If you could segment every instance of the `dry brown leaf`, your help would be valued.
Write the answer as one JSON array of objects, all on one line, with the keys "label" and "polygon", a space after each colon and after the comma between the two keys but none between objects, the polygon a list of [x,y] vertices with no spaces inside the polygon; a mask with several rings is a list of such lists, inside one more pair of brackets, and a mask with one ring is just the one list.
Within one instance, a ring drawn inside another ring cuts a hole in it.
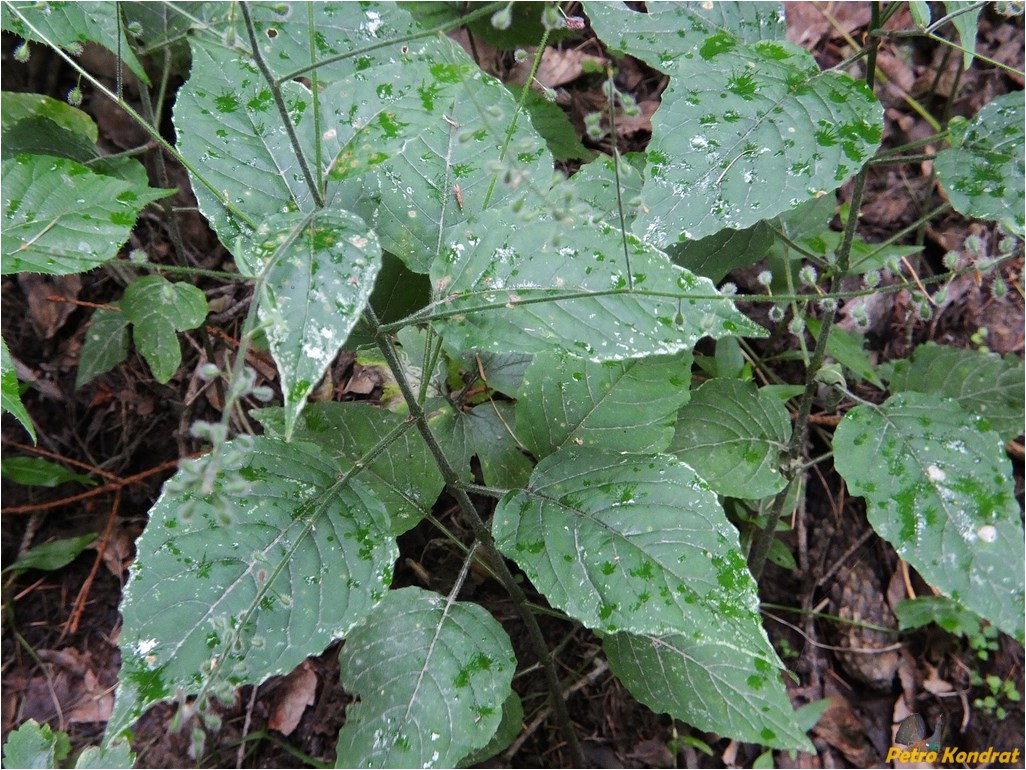
[{"label": "dry brown leaf", "polygon": [[73,706],[65,715],[70,723],[82,723],[105,722],[109,720],[112,712],[114,701],[114,694],[112,689],[101,684],[94,673],[90,670],[85,672],[81,686],[74,688],[77,697]]},{"label": "dry brown leaf", "polygon": [[76,300],[82,287],[82,281],[79,275],[59,276],[54,277],[31,273],[18,274],[18,283],[25,295],[29,306],[29,318],[39,335],[46,339],[52,338],[61,328],[67,319],[77,307],[70,302],[55,301],[49,297],[56,296],[69,300]]},{"label": "dry brown leaf", "polygon": [[287,676],[282,684],[276,691],[275,703],[267,726],[288,736],[296,729],[306,709],[314,704],[318,678],[308,661],[304,661],[301,665]]},{"label": "dry brown leaf", "polygon": [[[544,87],[553,88],[571,82],[584,73],[583,62],[590,62],[603,69],[608,61],[604,58],[588,54],[572,49],[559,50],[546,47],[534,79]],[[527,59],[515,65],[509,74],[509,82],[522,85],[527,81],[533,62],[534,54],[531,50]]]},{"label": "dry brown leaf", "polygon": [[842,753],[847,760],[856,767],[872,767],[876,759],[875,753],[865,733],[865,728],[847,700],[839,695],[831,695],[830,704],[814,729],[814,734]]}]

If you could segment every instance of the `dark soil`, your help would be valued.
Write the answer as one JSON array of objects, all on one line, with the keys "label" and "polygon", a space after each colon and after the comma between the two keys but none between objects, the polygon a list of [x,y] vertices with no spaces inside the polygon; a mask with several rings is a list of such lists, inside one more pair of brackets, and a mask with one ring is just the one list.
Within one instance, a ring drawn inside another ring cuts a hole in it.
[{"label": "dark soil", "polygon": [[[179,458],[203,449],[187,433],[192,421],[218,419],[220,398],[214,390],[203,390],[193,373],[198,362],[232,356],[247,290],[202,279],[199,284],[219,309],[206,329],[183,335],[183,366],[167,386],[156,383],[138,355],[80,390],[74,388],[77,359],[94,306],[119,298],[124,285],[112,270],[65,278],[3,277],[3,336],[32,386],[23,398],[40,436],[36,451],[9,414],[2,423],[4,456],[45,453],[101,480],[90,497],[69,486],[51,490],[3,483],[2,553],[5,566],[31,545],[88,532],[100,533],[99,542],[62,570],[4,576],[2,735],[31,718],[69,732],[75,748],[98,742],[111,709],[119,665],[120,595],[148,511]],[[812,733],[819,755],[777,756],[778,766],[833,767],[882,765],[900,702],[933,723],[943,713],[949,746],[1023,748],[1023,706],[1003,699],[1006,716],[971,704],[987,694],[974,678],[993,674],[1023,691],[1023,648],[1005,636],[996,639],[985,661],[963,640],[932,628],[902,636],[898,676],[876,689],[849,676],[831,648],[832,620],[805,617],[798,610],[818,607],[831,586],[815,586],[815,576],[772,566],[761,582],[767,629],[783,660],[800,676],[788,685],[795,707],[829,697],[831,706]],[[188,729],[172,730],[177,705],[157,705],[138,723],[134,745],[140,767],[301,767],[334,760],[335,742],[350,699],[338,680],[337,643],[290,675],[239,690],[233,702],[221,706],[223,728],[196,744]],[[606,668],[598,639],[580,626],[545,616],[542,625],[566,681],[576,683],[568,704],[588,762],[597,767],[751,767],[761,749],[696,731],[639,705]],[[917,313],[907,292],[886,294],[872,310],[871,347],[878,362],[901,357],[924,341],[1023,355],[1022,256],[998,271],[1008,292],[995,292],[995,273],[961,278],[927,321]],[[886,147],[929,136],[933,130],[910,105],[909,94],[935,115],[973,115],[994,96],[1024,87],[1020,77],[978,60],[958,78],[959,56],[946,55],[947,47],[920,40],[885,44],[879,62],[888,79],[877,89],[887,115]],[[525,729],[514,748],[484,764],[489,767],[567,767],[571,760],[552,719],[544,716],[546,692],[518,616],[498,584],[473,574],[463,593],[492,611],[513,638],[524,674],[514,680],[525,706]],[[915,222],[941,200],[928,165],[880,167],[869,179],[860,235],[879,242]],[[868,22],[868,3],[790,3],[788,9],[789,37],[813,52],[825,68],[846,59]],[[461,563],[427,521],[402,537],[395,585],[449,586]],[[865,513],[828,467],[809,474],[807,502],[785,542],[796,556],[813,546],[819,526],[836,512],[861,523]],[[222,269],[229,257],[195,212],[183,169],[171,164],[162,178],[152,149],[142,156],[157,187],[179,187],[177,227],[195,266]],[[922,242],[925,251],[907,266],[922,279],[943,271],[942,258],[973,234],[995,249],[996,228],[947,213],[908,233],[903,242]],[[76,81],[59,59],[37,46],[24,66],[11,58],[17,40],[3,36],[3,89],[64,96]],[[631,59],[619,62],[619,87],[634,93],[644,118],[618,127],[619,150],[643,149],[665,78]],[[983,14],[976,47],[992,59],[1023,69],[1023,20]],[[884,590],[863,600],[882,607],[905,596],[897,557],[875,534],[845,560],[869,564]],[[109,153],[146,145],[146,137],[116,109],[84,88],[86,109],[101,126],[101,148]],[[156,263],[173,253],[171,226],[159,213],[145,212],[124,251],[142,247]],[[560,85],[560,99],[577,124],[604,99],[597,83],[583,74]],[[513,59],[475,40],[476,51],[486,69],[511,77]],[[343,354],[333,369],[337,395],[361,374],[351,355]],[[306,698],[297,723],[287,734],[267,727],[300,697]],[[99,51],[86,50],[87,66],[114,79],[111,61]],[[1021,440],[1008,446],[1022,503],[1023,453]],[[464,531],[445,496],[435,512],[457,534]],[[826,418],[813,437],[818,455],[831,428]],[[605,56],[596,40],[576,47],[589,55]],[[742,271],[730,278],[744,289],[751,276]],[[893,24],[912,27],[907,12]],[[921,593],[927,587],[912,574],[912,585]],[[608,150],[609,137],[592,145]]]}]

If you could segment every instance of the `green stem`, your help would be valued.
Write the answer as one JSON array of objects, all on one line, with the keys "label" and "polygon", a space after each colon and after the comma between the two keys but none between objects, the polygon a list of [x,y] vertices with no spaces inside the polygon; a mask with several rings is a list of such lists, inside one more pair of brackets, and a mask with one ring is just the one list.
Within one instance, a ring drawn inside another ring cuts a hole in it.
[{"label": "green stem", "polygon": [[[534,80],[546,48],[550,30],[546,28],[539,44],[527,79],[523,86],[512,118],[507,129],[501,149],[499,158],[500,162],[504,159],[509,145],[515,131],[519,116],[523,111],[527,96],[530,90],[531,84]],[[483,208],[487,208],[495,188],[498,178],[498,171],[492,177],[489,187],[484,199]]]},{"label": "green stem", "polygon": [[[392,334],[407,326],[485,311],[508,309],[510,303],[508,299],[471,306],[462,306],[458,309],[433,311],[437,306],[450,302],[449,298],[433,302],[403,319],[380,325],[383,333]],[[914,282],[904,282],[887,286],[845,291],[833,291],[813,297],[807,294],[777,294],[770,296],[758,294],[736,294],[729,297],[734,302],[771,303],[798,301],[806,302],[812,299],[849,299],[884,293],[894,293],[905,289],[918,288]],[[562,292],[554,295],[550,289],[537,290],[545,293],[545,297],[520,297],[515,305],[520,306],[550,302],[628,294],[627,289],[613,289],[589,292]],[[939,283],[960,275],[979,272],[974,265],[944,274],[920,279],[923,285]],[[683,298],[674,292],[636,291],[633,296],[670,298],[675,300]],[[711,300],[720,301],[724,299],[724,294],[688,294],[684,299],[691,301]],[[463,299],[477,295],[495,294],[495,290],[483,290],[455,295],[452,299]],[[1016,254],[1007,254],[995,260],[994,265],[1015,258]],[[531,289],[519,289],[525,294]]]},{"label": "green stem", "polygon": [[497,547],[488,525],[484,522],[470,498],[464,484],[431,430],[422,407],[408,381],[392,341],[381,325],[374,310],[368,305],[365,312],[375,333],[376,341],[405,399],[411,415],[431,452],[447,486],[501,582],[512,600],[527,629],[529,640],[544,672],[554,713],[571,754],[573,766],[585,767],[585,759],[572,724],[565,702],[562,697],[562,690],[552,657],[538,622],[528,607],[528,600],[506,563],[503,555]]},{"label": "green stem", "polygon": [[[248,2],[240,2],[240,7],[251,44],[253,58],[258,68],[270,87],[282,123],[299,164],[308,188],[311,192],[315,207],[319,209],[324,207],[324,198],[315,178],[311,171],[305,154],[296,134],[288,109],[282,96],[279,82],[275,80],[263,57],[252,20]],[[319,99],[315,91],[313,97],[315,102]]]}]

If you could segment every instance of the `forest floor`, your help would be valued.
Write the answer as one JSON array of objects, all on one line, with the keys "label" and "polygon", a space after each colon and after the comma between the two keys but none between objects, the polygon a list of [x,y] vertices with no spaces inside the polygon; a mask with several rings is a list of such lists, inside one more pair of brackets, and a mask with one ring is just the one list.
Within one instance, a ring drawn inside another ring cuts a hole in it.
[{"label": "forest floor", "polygon": [[[8,565],[30,545],[88,532],[100,533],[96,544],[60,571],[11,573],[3,576],[2,735],[30,718],[69,732],[75,747],[98,742],[111,709],[118,670],[119,599],[147,513],[179,458],[201,449],[187,433],[191,421],[218,418],[217,398],[196,392],[192,372],[210,351],[199,333],[183,335],[184,365],[167,386],[156,383],[138,355],[79,390],[74,389],[77,360],[93,307],[116,298],[122,289],[113,272],[58,278],[30,275],[2,278],[3,335],[31,388],[23,397],[39,434],[39,450],[100,481],[85,497],[79,488],[30,488],[3,481],[3,564]],[[1023,704],[1005,697],[982,707],[973,702],[990,694],[987,676],[1023,691],[1024,649],[1005,635],[976,641],[989,646],[985,660],[967,641],[932,628],[901,636],[883,677],[875,677],[873,654],[856,664],[837,647],[844,632],[835,622],[799,611],[823,609],[840,580],[850,581],[847,598],[874,618],[923,583],[907,576],[892,548],[868,531],[860,501],[846,497],[840,478],[822,466],[807,481],[806,501],[785,540],[799,568],[772,567],[761,583],[767,632],[796,679],[787,686],[796,706],[828,697],[829,707],[811,734],[820,754],[778,758],[778,764],[805,767],[880,766],[892,741],[892,724],[914,710],[931,726],[944,714],[947,745],[1024,748]],[[189,732],[169,729],[176,705],[156,705],[135,728],[140,767],[300,767],[334,762],[334,745],[350,696],[340,687],[336,644],[287,676],[239,689],[234,702],[223,705],[221,732],[209,736],[201,755],[191,757]],[[694,730],[639,705],[606,669],[598,641],[588,630],[553,621],[546,629],[567,680],[576,682],[568,703],[588,760],[595,767],[750,767],[761,750]],[[867,344],[876,363],[903,357],[925,341],[1023,356],[1022,257],[992,274],[957,278],[927,320],[916,313],[907,292],[886,294],[873,308]],[[915,141],[935,132],[915,106],[936,114],[972,116],[996,95],[1023,88],[1022,79],[979,59],[961,73],[962,56],[931,40],[885,42],[878,62],[884,76],[876,90],[886,110],[885,147]],[[880,167],[870,176],[860,228],[862,238],[879,243],[915,223],[942,195],[927,163]],[[812,51],[823,68],[846,59],[869,23],[868,3],[788,3],[788,38]],[[544,684],[527,675],[515,683],[525,703],[527,727],[513,748],[485,764],[492,767],[564,767],[569,758],[553,722],[544,718]],[[598,82],[584,71],[582,57],[607,57],[596,40],[554,51],[537,77],[555,89],[586,140],[582,118],[606,103]],[[905,267],[921,278],[941,272],[944,254],[963,251],[969,235],[988,243],[997,237],[994,226],[969,220],[949,211],[906,234],[901,242],[923,246]],[[665,79],[630,58],[619,62],[618,87],[634,94],[642,115],[617,124],[620,151],[644,149]],[[14,39],[3,38],[3,89],[64,96],[75,83],[71,72],[37,46],[28,65],[13,61]],[[447,585],[460,563],[435,553],[430,574],[410,564],[438,546],[432,530],[420,526],[403,536],[395,585]],[[1022,17],[1009,19],[986,12],[980,19],[976,50],[1021,72],[1024,43]],[[145,136],[116,108],[87,92],[84,107],[99,124],[103,150],[117,152],[146,144]],[[185,214],[179,224],[189,249],[219,269],[228,257],[199,216]],[[143,248],[155,262],[170,249],[167,226],[156,214],[143,213],[126,249]],[[507,598],[493,583],[471,581],[467,589],[503,623],[515,641],[524,637]],[[333,368],[337,395],[374,399],[352,355],[343,354]],[[485,69],[514,82],[518,75],[513,57],[475,40],[475,53]],[[4,457],[31,452],[22,428],[5,414],[2,433]],[[1020,505],[1023,498],[1022,440],[1010,448]],[[730,276],[743,290],[756,289],[752,271]],[[444,496],[435,515],[458,529]],[[188,191],[187,176],[171,166],[172,183]],[[819,542],[830,538],[859,547],[834,550]],[[91,67],[106,67],[101,56],[87,50]],[[187,193],[180,193],[175,205],[194,205]],[[219,308],[246,297],[225,294]],[[234,333],[234,321],[225,318],[224,333]],[[912,27],[907,12],[894,23]],[[837,195],[842,204],[851,192],[846,186]],[[993,290],[998,276],[1008,291]]]}]

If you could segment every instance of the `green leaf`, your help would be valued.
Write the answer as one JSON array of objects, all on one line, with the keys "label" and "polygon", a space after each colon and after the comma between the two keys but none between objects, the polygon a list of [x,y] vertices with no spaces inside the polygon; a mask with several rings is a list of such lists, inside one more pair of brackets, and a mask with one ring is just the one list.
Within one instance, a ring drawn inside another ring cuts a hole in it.
[{"label": "green leaf", "polygon": [[[860,378],[882,390],[885,386],[864,349],[864,340],[863,335],[833,326],[827,341],[827,354]],[[820,320],[807,317],[806,324],[812,334],[818,338],[822,324]]]},{"label": "green leaf", "polygon": [[559,106],[533,90],[529,90],[523,106],[535,130],[544,140],[555,161],[564,162],[575,160],[590,160],[594,154],[581,141],[575,128],[566,112]]},{"label": "green leaf", "polygon": [[387,250],[396,254],[413,272],[427,273],[448,234],[460,231],[462,223],[490,207],[500,206],[531,180],[547,181],[552,175],[553,158],[525,115],[520,118],[507,143],[506,132],[515,114],[516,101],[500,82],[484,74],[454,43],[407,63],[392,74],[395,92],[390,94],[403,121],[399,128],[403,136],[411,137],[376,167],[380,200],[375,202],[372,223]]},{"label": "green leaf", "polygon": [[55,732],[46,724],[41,725],[33,719],[28,719],[17,729],[9,733],[3,748],[4,768],[56,768],[59,762],[66,758],[70,750],[70,743],[67,734],[61,731]]},{"label": "green leaf", "polygon": [[[251,11],[255,30],[262,44],[265,60],[273,75],[279,78],[318,60],[340,57],[337,61],[319,65],[316,69],[318,81],[324,86],[381,64],[387,64],[395,58],[397,49],[380,43],[418,31],[411,15],[395,3],[312,3],[295,7],[284,3],[260,3],[253,5]],[[246,34],[240,15],[236,13],[236,33],[245,40]],[[412,41],[413,53],[425,41]],[[304,73],[305,78],[311,76],[312,70]],[[311,47],[311,29],[314,33]],[[371,46],[372,50],[361,50]]]},{"label": "green leaf", "polygon": [[[362,468],[359,480],[368,487],[390,513],[393,535],[399,535],[415,526],[430,510],[445,485],[436,464],[419,432],[410,425],[410,429],[400,436],[377,457]],[[326,455],[336,461],[343,472],[351,472],[366,452],[379,441],[405,422],[402,417],[387,410],[362,403],[328,402],[307,405],[295,428],[291,439],[317,444]],[[270,436],[284,438],[285,411],[278,407],[251,411]]]},{"label": "green leaf", "polygon": [[774,233],[766,222],[760,222],[743,230],[725,229],[696,241],[672,244],[667,247],[667,252],[675,264],[718,282],[734,269],[754,264],[762,258],[774,242]]},{"label": "green leaf", "polygon": [[497,755],[511,745],[523,729],[524,721],[524,714],[522,702],[518,694],[514,690],[503,704],[501,720],[495,734],[486,746],[472,752],[461,760],[458,767],[467,768],[479,765]]},{"label": "green leaf", "polygon": [[597,446],[622,452],[655,453],[666,449],[672,436],[676,412],[689,398],[692,356],[685,352],[679,356],[596,363],[558,353],[538,354],[528,369],[517,395],[516,434],[538,460],[565,446]]},{"label": "green leaf", "polygon": [[428,415],[429,423],[438,440],[459,472],[467,479],[472,479],[470,461],[475,455],[480,463],[484,484],[501,489],[507,489],[525,486],[532,470],[532,462],[521,450],[521,446],[516,437],[511,434],[514,418],[513,407],[507,402],[490,402],[481,404],[468,411],[454,409],[450,404],[441,404],[432,408]]},{"label": "green leaf", "polygon": [[514,395],[520,387],[526,372],[532,360],[533,356],[518,354],[496,354],[485,352],[475,353],[472,363],[467,362],[476,369],[478,360],[483,370],[489,387],[508,395]]},{"label": "green leaf", "polygon": [[1022,237],[1026,231],[1026,181],[1026,136],[1023,123],[1026,116],[1023,92],[1017,91],[997,97],[985,105],[968,125],[959,145],[942,151],[935,160],[934,167],[953,207],[966,216],[999,221],[1012,233]]},{"label": "green leaf", "polygon": [[617,171],[619,171],[620,199],[623,203],[625,223],[629,226],[634,220],[643,205],[641,193],[644,181],[642,173],[631,161],[643,163],[643,158],[634,153],[620,160],[619,169],[615,168],[613,159],[604,155],[582,166],[566,184],[572,188],[576,196],[589,204],[595,210],[603,213],[601,218],[610,223],[620,223],[620,214],[617,193]]},{"label": "green leaf", "polygon": [[113,768],[132,768],[135,763],[136,756],[132,751],[128,741],[121,741],[109,746],[100,747],[94,746],[88,746],[78,756],[75,766],[76,770],[86,770],[92,768],[96,770],[109,770]]},{"label": "green leaf", "polygon": [[606,637],[603,645],[610,667],[634,697],[657,712],[664,712],[697,728],[742,741],[783,749],[812,750],[812,745],[797,724],[795,715],[780,677],[781,665],[776,655],[741,639],[723,638],[696,625],[693,631],[659,637],[621,633]]},{"label": "green leaf", "polygon": [[921,29],[925,29],[931,22],[931,11],[929,2],[926,0],[910,0],[909,7],[914,21]]},{"label": "green leaf", "polygon": [[[173,115],[181,153],[200,174],[190,173],[198,205],[223,243],[233,247],[237,236],[281,211],[313,211],[313,201],[268,84],[251,61],[229,53],[223,45],[198,36],[190,38],[192,65],[189,79],[180,90]],[[282,95],[307,161],[312,164],[321,143],[322,172],[334,162],[339,150],[338,134],[349,127],[337,124],[342,116],[330,108],[326,95],[322,118],[332,123],[325,141],[314,135],[313,106],[310,91],[297,81],[282,82]],[[253,271],[242,261],[239,269],[248,276]]]},{"label": "green leaf", "polygon": [[33,423],[21,400],[21,393],[13,359],[5,341],[0,341],[0,407],[14,416],[30,435],[34,444],[36,443],[36,435]]},{"label": "green leaf", "polygon": [[90,545],[95,542],[97,537],[97,533],[87,533],[77,536],[58,540],[36,546],[30,549],[13,563],[4,568],[2,572],[36,569],[47,571],[52,571],[60,569],[69,564],[83,551]]},{"label": "green leaf", "polygon": [[389,591],[370,617],[350,635],[340,655],[341,681],[360,700],[347,708],[347,720],[339,734],[337,766],[386,767],[454,767],[466,754],[487,744],[499,726],[517,662],[509,638],[498,622],[478,604],[455,602],[415,587]]},{"label": "green leaf", "polygon": [[681,409],[675,433],[669,451],[688,464],[719,494],[746,499],[759,499],[776,493],[784,487],[785,481],[778,468],[779,456],[790,438],[791,428],[789,413],[780,401],[759,391],[753,383],[730,379],[713,379],[702,384],[692,395],[690,402]]},{"label": "green leaf", "polygon": [[931,342],[917,347],[910,358],[896,363],[889,381],[890,389],[893,393],[912,391],[937,394],[955,399],[968,414],[979,415],[986,419],[989,427],[1006,440],[1013,440],[1023,433],[1024,413],[1023,393],[1026,388],[1026,370],[1021,359],[1011,353],[1002,358],[995,353],[937,345]]},{"label": "green leaf", "polygon": [[949,15],[959,11],[966,11],[951,18],[950,21],[958,32],[960,44],[963,49],[963,69],[968,69],[975,55],[979,16],[985,4],[977,2],[971,2],[952,0],[945,0],[944,9]]},{"label": "green leaf", "polygon": [[894,607],[894,612],[899,622],[899,630],[904,631],[913,630],[934,623],[950,633],[968,637],[978,636],[981,632],[979,616],[965,609],[957,602],[943,596],[923,596],[912,599],[901,600]]},{"label": "green leaf", "polygon": [[88,476],[72,472],[62,466],[42,458],[20,456],[0,459],[0,472],[2,476],[18,484],[53,488],[63,483],[74,481],[93,486],[96,482]]},{"label": "green leaf", "polygon": [[310,215],[297,212],[271,216],[257,230],[253,253],[254,264],[259,265],[265,280],[261,283],[258,313],[279,371],[285,402],[285,438],[290,437],[298,416],[306,401],[343,345],[363,310],[370,295],[381,263],[381,252],[375,235],[361,219],[346,211],[319,211]]},{"label": "green leaf", "polygon": [[[493,208],[465,224],[462,233],[431,267],[432,286],[445,298],[436,304],[437,323],[451,346],[497,352],[535,353],[558,349],[595,361],[629,359],[688,350],[703,336],[746,335],[763,336],[763,330],[737,311],[728,299],[718,294],[710,281],[673,266],[663,253],[586,214],[554,215],[546,211],[515,213],[509,209]],[[630,289],[624,249],[628,250],[634,289]]]},{"label": "green leaf", "polygon": [[4,179],[2,194],[3,217],[2,252],[2,273],[33,272],[60,275],[87,271],[115,257],[121,245],[126,241],[140,210],[149,203],[171,194],[174,190],[159,190],[142,187],[108,176],[99,175],[80,163],[64,158],[23,154],[3,161],[0,165]]},{"label": "green leaf", "polygon": [[333,640],[346,635],[386,592],[398,552],[386,508],[360,479],[343,479],[338,465],[319,446],[257,437],[250,443],[230,442],[216,454],[185,462],[151,510],[148,526],[137,542],[138,555],[122,600],[121,668],[120,683],[107,735],[115,738],[151,704],[185,693],[231,697],[235,687],[292,671],[306,656],[318,654]]},{"label": "green leaf", "polygon": [[133,325],[133,338],[139,351],[144,357],[158,382],[167,383],[175,373],[181,362],[181,351],[177,332],[196,328],[203,322],[208,310],[205,296],[199,288],[186,282],[172,283],[157,274],[138,279],[127,286],[120,304],[125,319]]},{"label": "green leaf", "polygon": [[129,332],[130,320],[122,313],[98,308],[93,315],[80,353],[75,385],[77,389],[119,365],[127,357],[129,348]]},{"label": "green leaf", "polygon": [[54,0],[44,3],[23,0],[4,3],[0,16],[2,28],[28,40],[49,44],[67,50],[76,55],[81,52],[84,43],[95,43],[121,59],[136,76],[147,85],[150,81],[119,25],[117,17],[120,12],[117,6],[106,2],[89,2],[85,1],[69,2]]},{"label": "green leaf", "polygon": [[498,503],[492,527],[499,548],[518,563],[538,590],[553,604],[592,628],[606,632],[623,631],[658,634],[695,629],[760,636],[767,655],[772,653],[761,630],[755,586],[739,548],[737,531],[729,524],[713,492],[687,466],[666,455],[630,455],[587,447],[570,447],[547,457],[537,465],[527,489],[510,492]]},{"label": "green leaf", "polygon": [[2,109],[2,148],[0,158],[7,159],[23,153],[64,157],[84,163],[97,158],[99,154],[96,147],[97,126],[87,114],[65,103],[40,94],[5,92],[0,95],[0,105]]},{"label": "green leaf", "polygon": [[[4,91],[0,96],[0,104],[2,111],[0,122],[4,132],[21,121],[32,118],[45,118],[70,134],[80,136],[94,146],[98,136],[98,130],[96,124],[88,114],[66,103],[38,93],[23,93]],[[8,149],[5,145],[4,152],[6,158]]]},{"label": "green leaf", "polygon": [[[653,139],[646,150],[647,164],[644,195],[649,208],[636,221],[633,230],[654,245],[704,238],[727,227],[740,230],[834,190],[871,158],[882,138],[882,108],[866,85],[838,72],[821,72],[811,54],[780,39],[759,8],[677,5],[655,6],[650,14],[635,13],[613,4],[587,4],[596,33],[615,49],[640,57],[672,77],[653,120]],[[754,19],[743,27],[735,17],[731,25],[712,23],[701,14],[751,15]]]},{"label": "green leaf", "polygon": [[985,430],[985,420],[969,416],[956,402],[938,396],[911,392],[894,395],[881,405],[862,404],[849,412],[839,426],[834,437],[835,465],[854,494],[866,497],[868,518],[876,531],[932,585],[1016,638],[1023,639],[1023,530],[1003,444],[997,434]]},{"label": "green leaf", "polygon": [[795,710],[796,719],[801,729],[806,732],[812,729],[817,724],[831,704],[833,702],[831,698],[822,698],[822,699],[808,703]]},{"label": "green leaf", "polygon": [[755,43],[761,41],[782,41],[786,39],[786,26],[782,9],[778,3],[764,2],[736,2],[656,4],[643,14],[632,13],[622,2],[585,2],[584,6],[595,32],[612,51],[636,56],[657,69],[668,69],[679,59],[703,45],[711,34],[720,34],[740,43]]}]

